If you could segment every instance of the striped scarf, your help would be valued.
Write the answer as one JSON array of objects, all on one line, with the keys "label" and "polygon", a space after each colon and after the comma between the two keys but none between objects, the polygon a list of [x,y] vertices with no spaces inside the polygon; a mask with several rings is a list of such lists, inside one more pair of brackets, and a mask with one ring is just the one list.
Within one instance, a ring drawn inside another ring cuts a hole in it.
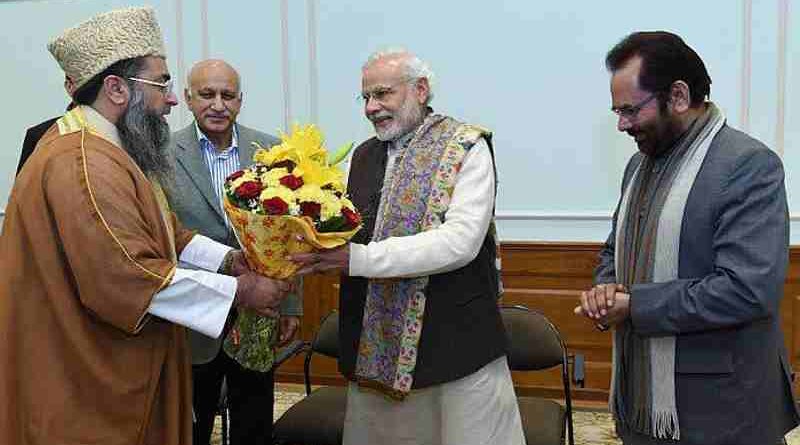
[{"label": "striped scarf", "polygon": [[[639,283],[664,282],[678,278],[678,265],[681,228],[687,199],[713,138],[725,123],[725,118],[713,103],[707,102],[708,110],[696,120],[684,136],[668,154],[663,170],[653,169],[654,159],[646,155],[633,174],[625,190],[617,213],[616,232],[615,268],[618,282],[630,287]],[[613,366],[610,405],[620,431],[633,431],[660,439],[681,439],[675,396],[675,337],[641,337],[634,332],[629,319],[616,327],[613,338]]]}]

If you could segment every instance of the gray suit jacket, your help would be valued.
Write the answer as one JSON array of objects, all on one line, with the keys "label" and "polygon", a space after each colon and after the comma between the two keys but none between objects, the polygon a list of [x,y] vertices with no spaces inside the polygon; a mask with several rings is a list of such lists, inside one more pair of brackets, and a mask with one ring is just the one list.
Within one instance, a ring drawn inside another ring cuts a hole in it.
[{"label": "gray suit jacket", "polygon": [[[233,232],[225,226],[224,213],[213,187],[209,171],[203,158],[194,123],[172,134],[170,149],[176,160],[174,183],[164,187],[170,206],[184,226],[212,239],[235,248],[239,247]],[[256,142],[265,147],[269,147],[279,143],[278,139],[270,135],[237,124],[240,163],[243,168],[252,164],[254,149],[251,143]],[[219,352],[223,338],[212,338],[190,330],[189,335],[193,364],[202,364],[211,361]],[[302,306],[297,295],[291,295],[285,299],[281,309],[283,315],[302,315]]]},{"label": "gray suit jacket", "polygon": [[[799,422],[791,390],[791,376],[781,329],[779,311],[788,259],[789,229],[783,167],[780,158],[762,143],[725,125],[714,139],[688,198],[682,223],[679,252],[679,278],[672,281],[634,285],[631,290],[631,315],[634,333],[643,336],[676,335],[676,397],[681,436],[680,444],[734,444],[778,443],[778,438]],[[612,282],[616,281],[614,266],[615,225],[600,255],[600,263],[595,272],[595,282]],[[623,190],[642,158],[638,152],[629,161],[623,181]],[[662,443],[657,441],[629,440],[630,443]]]}]

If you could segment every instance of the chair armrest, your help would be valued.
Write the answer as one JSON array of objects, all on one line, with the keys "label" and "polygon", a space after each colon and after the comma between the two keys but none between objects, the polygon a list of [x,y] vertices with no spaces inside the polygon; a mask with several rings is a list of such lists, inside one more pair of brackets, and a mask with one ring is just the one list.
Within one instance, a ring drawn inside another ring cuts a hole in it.
[{"label": "chair armrest", "polygon": [[572,378],[573,381],[577,387],[582,388],[585,386],[585,356],[582,354],[570,354],[568,359],[572,364],[572,371],[573,369]]},{"label": "chair armrest", "polygon": [[277,368],[280,365],[287,360],[304,351],[309,347],[310,347],[310,343],[300,340],[293,340],[293,341],[283,348],[282,348],[276,352],[273,364],[273,368]]}]

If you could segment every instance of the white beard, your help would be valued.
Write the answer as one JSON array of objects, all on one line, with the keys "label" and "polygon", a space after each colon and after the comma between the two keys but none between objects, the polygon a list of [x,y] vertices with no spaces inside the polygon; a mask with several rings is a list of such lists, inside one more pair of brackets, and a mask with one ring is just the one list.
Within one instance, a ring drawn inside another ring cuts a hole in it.
[{"label": "white beard", "polygon": [[393,113],[383,112],[377,114],[372,118],[390,116],[394,119],[389,126],[381,128],[375,127],[376,137],[382,141],[393,141],[398,139],[416,128],[423,121],[423,106],[416,103],[411,95],[407,95],[403,104],[397,112]]}]

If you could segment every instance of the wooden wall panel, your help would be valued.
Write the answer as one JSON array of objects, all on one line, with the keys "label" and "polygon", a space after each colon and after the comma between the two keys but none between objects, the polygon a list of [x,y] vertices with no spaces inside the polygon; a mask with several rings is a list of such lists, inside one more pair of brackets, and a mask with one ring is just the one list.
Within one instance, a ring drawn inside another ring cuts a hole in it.
[{"label": "wooden wall panel", "polygon": [[[504,243],[501,248],[505,292],[503,304],[521,304],[541,312],[558,327],[571,354],[583,354],[586,360],[586,373],[585,386],[574,390],[575,399],[585,401],[603,401],[607,399],[611,372],[611,333],[596,331],[591,324],[572,313],[581,292],[592,285],[592,273],[601,244],[591,243],[526,242],[522,243]],[[800,246],[791,248],[790,260],[781,307],[781,315],[787,349],[794,369],[800,369],[800,278]],[[323,317],[338,306],[338,276],[333,273],[305,278],[303,286],[305,314],[300,335],[309,341]],[[559,370],[542,372],[513,373],[518,393],[558,398],[562,396]],[[320,384],[344,384],[333,360],[321,357],[312,364],[312,382]],[[282,365],[277,374],[278,381],[302,382],[302,358],[296,358]]]}]

